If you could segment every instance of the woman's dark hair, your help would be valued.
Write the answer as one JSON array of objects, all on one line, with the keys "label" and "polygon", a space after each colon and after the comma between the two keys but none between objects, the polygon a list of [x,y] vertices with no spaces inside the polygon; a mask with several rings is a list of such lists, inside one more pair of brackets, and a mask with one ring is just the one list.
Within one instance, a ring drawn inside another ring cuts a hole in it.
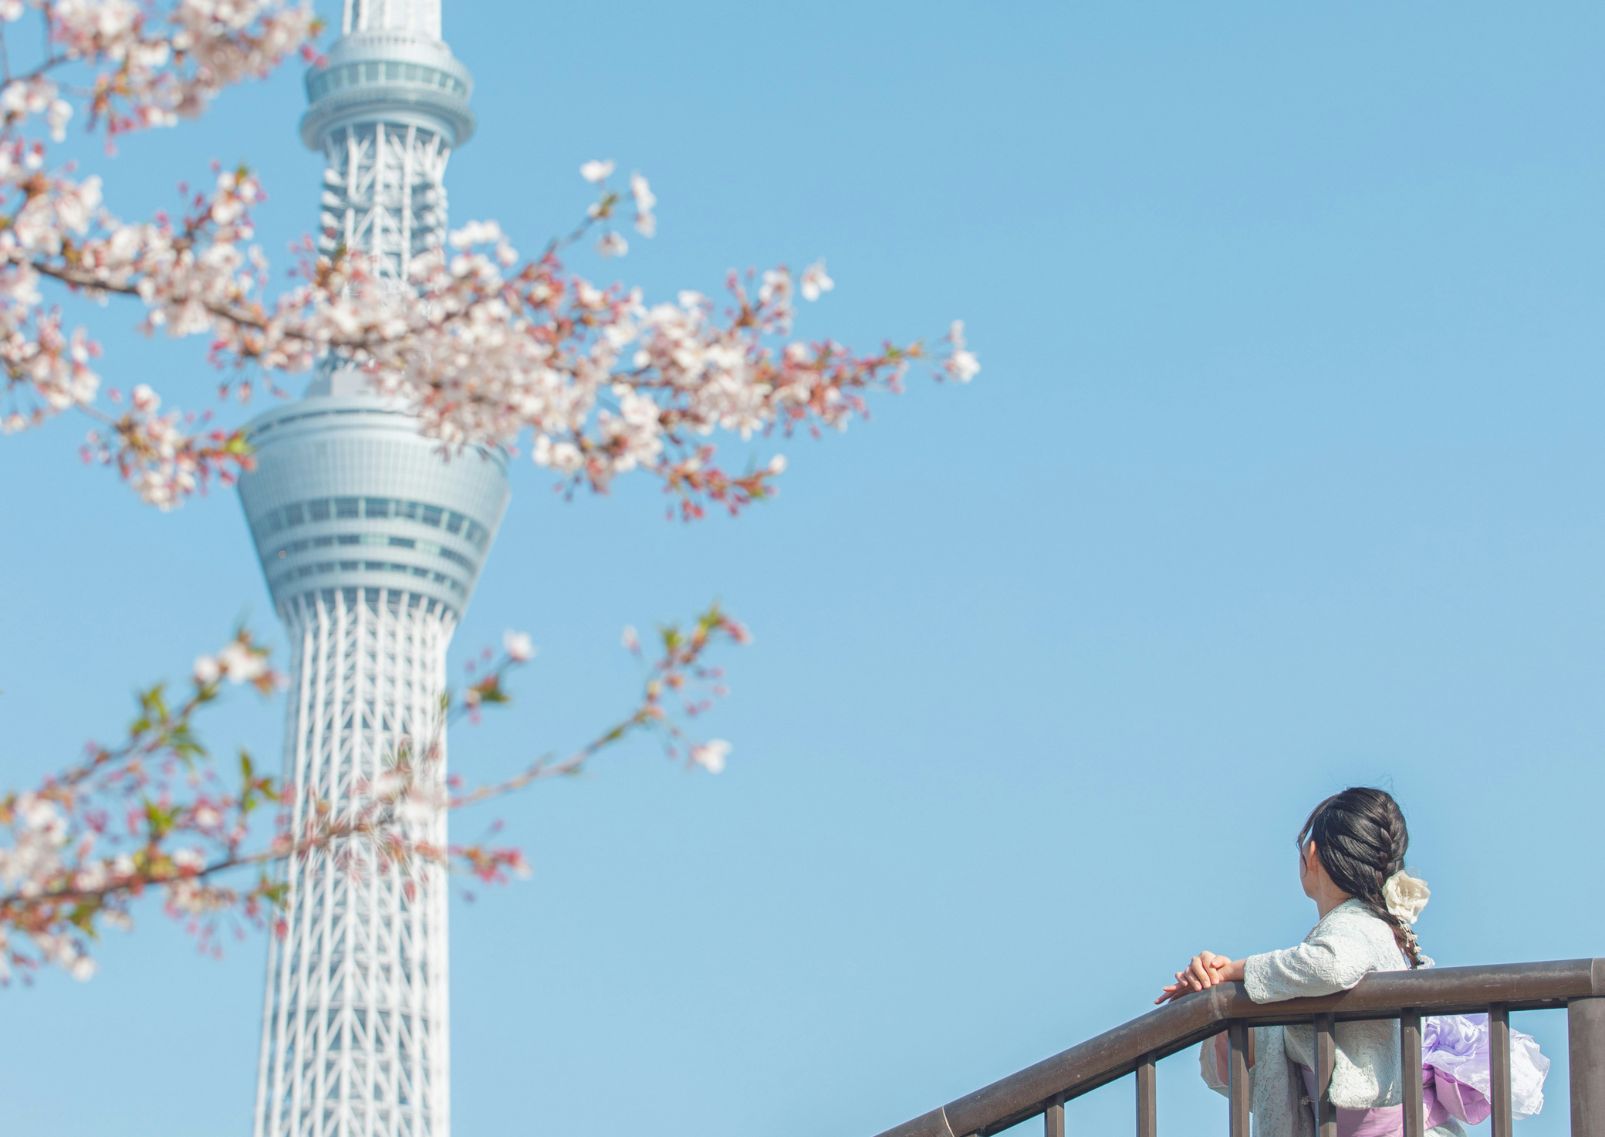
[{"label": "woman's dark hair", "polygon": [[1415,968],[1424,963],[1417,940],[1409,925],[1388,911],[1382,888],[1390,876],[1403,869],[1409,838],[1404,816],[1393,796],[1382,790],[1355,786],[1325,799],[1312,812],[1298,835],[1300,850],[1313,839],[1322,866],[1337,887],[1365,904],[1376,915],[1391,926],[1396,942]]}]

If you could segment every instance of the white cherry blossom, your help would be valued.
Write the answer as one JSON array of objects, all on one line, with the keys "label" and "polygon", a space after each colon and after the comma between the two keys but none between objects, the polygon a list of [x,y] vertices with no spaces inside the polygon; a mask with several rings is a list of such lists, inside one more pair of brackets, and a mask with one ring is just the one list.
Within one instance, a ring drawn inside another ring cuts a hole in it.
[{"label": "white cherry blossom", "polygon": [[635,220],[636,229],[642,236],[650,238],[656,234],[656,219],[654,211],[657,203],[657,199],[645,177],[639,173],[632,172],[630,179],[630,188],[636,215]]},{"label": "white cherry blossom", "polygon": [[713,774],[718,774],[724,771],[731,746],[726,740],[714,739],[692,747],[689,760]]},{"label": "white cherry blossom", "polygon": [[535,649],[532,637],[527,633],[508,629],[503,638],[503,648],[508,657],[516,662],[526,662],[534,657]]},{"label": "white cherry blossom", "polygon": [[804,298],[809,301],[816,301],[825,292],[831,291],[834,287],[834,281],[826,272],[824,260],[820,260],[809,266],[803,273],[799,282],[799,290]]}]

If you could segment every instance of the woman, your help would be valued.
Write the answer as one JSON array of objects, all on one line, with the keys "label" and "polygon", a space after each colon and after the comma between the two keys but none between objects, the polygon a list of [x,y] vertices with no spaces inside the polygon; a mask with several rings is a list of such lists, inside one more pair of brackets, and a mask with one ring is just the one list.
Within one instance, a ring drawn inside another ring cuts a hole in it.
[{"label": "woman", "polygon": [[[1301,887],[1317,908],[1320,920],[1300,945],[1235,960],[1209,952],[1197,954],[1155,1002],[1162,1002],[1224,982],[1242,982],[1255,1003],[1332,994],[1352,987],[1371,972],[1404,970],[1425,964],[1412,928],[1429,895],[1426,885],[1403,872],[1409,836],[1404,818],[1392,795],[1373,788],[1352,788],[1321,801],[1306,821],[1298,836]],[[1335,1025],[1335,1065],[1329,1091],[1341,1137],[1395,1137],[1403,1132],[1403,1093],[1397,1020],[1344,1022]],[[1315,1137],[1315,1049],[1313,1025],[1253,1028],[1251,1107],[1256,1137]],[[1428,1137],[1464,1137],[1464,1132],[1433,1092],[1429,1068],[1424,1099]],[[1227,1091],[1225,1034],[1203,1046],[1200,1061],[1205,1082],[1222,1093]]]}]

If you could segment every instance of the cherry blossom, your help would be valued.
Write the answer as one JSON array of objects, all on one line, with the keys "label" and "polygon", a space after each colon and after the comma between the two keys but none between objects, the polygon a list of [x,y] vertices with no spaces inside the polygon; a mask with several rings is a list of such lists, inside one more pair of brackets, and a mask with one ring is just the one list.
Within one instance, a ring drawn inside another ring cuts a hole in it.
[{"label": "cherry blossom", "polygon": [[[189,195],[180,210],[146,219],[122,217],[107,198],[101,175],[52,162],[50,144],[74,119],[111,136],[199,114],[216,94],[297,54],[311,59],[316,22],[307,7],[278,0],[174,0],[158,11],[127,0],[39,0],[49,45],[44,59],[0,85],[0,251],[0,359],[6,370],[0,431],[15,433],[71,410],[97,419],[81,450],[85,460],[113,467],[147,503],[166,509],[250,467],[250,448],[237,429],[204,425],[145,383],[129,407],[108,407],[99,367],[100,346],[86,328],[69,325],[49,293],[63,289],[98,301],[125,298],[147,334],[204,339],[226,395],[242,397],[313,367],[333,351],[380,393],[405,401],[444,449],[494,445],[525,450],[572,488],[608,489],[616,475],[640,470],[661,481],[689,520],[716,504],[733,512],[773,494],[776,471],[729,469],[715,437],[840,429],[866,412],[869,393],[900,388],[909,366],[926,355],[917,341],[860,355],[827,338],[791,341],[795,294],[814,301],[835,286],[820,260],[795,280],[786,268],[729,276],[722,303],[688,290],[671,303],[649,301],[637,287],[590,281],[560,259],[593,227],[604,259],[626,255],[629,243],[612,223],[628,207],[640,235],[655,234],[657,197],[638,171],[616,192],[613,160],[587,160],[579,172],[598,194],[575,231],[526,261],[492,222],[472,222],[454,231],[440,251],[413,258],[404,289],[388,283],[388,268],[350,250],[319,257],[309,242],[289,288],[274,290],[268,257],[254,243],[254,213],[266,196],[248,169],[218,169],[209,188]],[[964,382],[979,369],[963,340],[935,374]]]},{"label": "cherry blossom", "polygon": [[[614,189],[615,161],[589,160],[579,170],[591,198],[573,229],[526,258],[493,221],[470,221],[409,263],[404,281],[360,252],[301,243],[288,282],[256,243],[255,215],[268,198],[251,169],[217,167],[171,211],[128,217],[107,174],[61,160],[55,148],[73,130],[100,135],[109,155],[121,136],[198,116],[223,91],[297,57],[314,62],[318,24],[308,4],[260,0],[0,0],[0,435],[32,430],[66,414],[90,420],[80,457],[116,471],[146,504],[170,510],[252,468],[251,446],[231,415],[258,392],[283,393],[291,376],[338,364],[406,407],[443,451],[492,446],[526,454],[566,491],[606,491],[621,475],[651,476],[669,496],[671,516],[694,520],[715,507],[734,513],[772,496],[786,465],[779,440],[847,428],[880,392],[897,393],[915,364],[941,379],[967,383],[980,369],[957,321],[934,354],[916,339],[859,353],[823,335],[793,339],[797,297],[813,302],[836,287],[821,259],[795,277],[787,267],[730,273],[715,296],[692,288],[655,300],[634,285],[590,279],[565,259],[601,253],[608,266],[630,251],[620,226],[654,237],[658,199],[641,172]],[[713,607],[689,625],[660,628],[651,661],[633,628],[622,642],[645,670],[640,698],[627,714],[564,756],[542,755],[503,780],[469,788],[441,777],[439,736],[403,740],[353,815],[311,808],[293,830],[288,807],[299,791],[259,772],[248,752],[227,770],[198,738],[197,717],[243,685],[269,697],[284,681],[247,631],[195,659],[186,684],[145,688],[125,740],[88,746],[82,759],[27,791],[0,792],[0,980],[51,965],[85,980],[95,972],[90,946],[103,928],[130,928],[136,901],[150,893],[212,953],[226,930],[277,926],[285,889],[275,863],[334,849],[348,866],[441,863],[494,883],[528,871],[520,853],[480,842],[435,849],[414,840],[406,822],[493,799],[541,780],[577,773],[599,752],[646,731],[688,769],[720,773],[731,749],[725,740],[698,741],[680,724],[702,717],[725,692],[722,672],[704,659],[713,645],[750,643],[748,629]],[[148,335],[202,343],[218,395],[140,381],[125,396],[104,381],[101,345],[71,297],[101,304]],[[535,655],[530,635],[509,631],[496,662],[446,702],[450,714],[472,718],[509,700],[507,674]],[[25,61],[6,35],[27,18],[42,23],[37,56]]]},{"label": "cherry blossom", "polygon": [[[413,260],[407,291],[384,287],[378,267],[353,254],[310,261],[301,284],[271,301],[265,299],[266,260],[247,240],[261,186],[245,171],[224,171],[181,221],[125,226],[100,207],[98,182],[59,183],[45,204],[24,206],[21,223],[0,237],[0,258],[9,257],[13,285],[36,292],[42,277],[94,296],[124,295],[144,303],[146,331],[178,337],[207,336],[213,362],[233,376],[309,369],[327,350],[336,350],[381,393],[404,400],[442,447],[513,446],[529,431],[533,459],[575,485],[605,491],[619,473],[648,470],[680,497],[683,517],[700,516],[709,501],[734,510],[771,494],[776,469],[729,474],[718,461],[713,434],[755,435],[842,427],[867,412],[866,395],[878,388],[898,390],[910,364],[925,355],[918,343],[861,356],[830,340],[771,343],[793,327],[795,294],[816,298],[835,284],[817,263],[798,285],[784,268],[728,277],[724,309],[699,292],[684,291],[674,303],[649,304],[638,290],[598,285],[565,270],[555,251],[523,264],[496,225],[476,222],[454,231],[445,249]],[[216,476],[228,478],[249,465],[249,448],[237,431],[187,432],[178,411],[161,412],[161,396],[146,388],[134,406],[89,434],[84,456],[117,467],[149,503],[170,509]],[[50,316],[37,315],[36,334],[19,342],[11,385],[43,397],[27,423],[71,407],[94,411],[99,380],[91,365],[98,350],[79,329],[68,335]],[[951,339],[954,353],[938,374],[966,382],[979,367],[961,339]],[[628,246],[611,230],[601,240],[615,254]]]},{"label": "cherry blossom", "polygon": [[[219,650],[196,660],[189,691],[176,700],[162,684],[140,692],[138,714],[125,740],[113,746],[91,744],[83,760],[32,790],[0,794],[0,983],[51,965],[83,980],[95,973],[90,950],[100,928],[130,928],[134,904],[148,892],[160,896],[164,913],[184,924],[207,954],[220,952],[222,931],[273,926],[285,889],[273,863],[323,851],[346,871],[416,871],[425,864],[440,864],[493,884],[528,873],[522,853],[476,841],[437,847],[415,837],[439,811],[478,805],[540,781],[579,773],[594,756],[640,732],[656,734],[667,754],[713,773],[723,768],[728,743],[695,741],[679,721],[705,713],[724,692],[721,670],[705,658],[714,646],[740,643],[743,627],[713,606],[688,625],[660,629],[661,655],[647,667],[635,708],[564,757],[540,756],[500,781],[467,788],[440,775],[442,728],[452,717],[511,702],[506,675],[534,656],[528,634],[507,632],[503,654],[484,675],[448,702],[440,727],[429,737],[404,739],[388,757],[385,771],[361,790],[359,808],[337,811],[303,797],[302,824],[292,827],[290,806],[297,790],[259,772],[248,752],[241,755],[237,772],[228,776],[200,739],[195,720],[233,685],[245,683],[266,696],[283,682],[268,664],[267,652],[242,629]],[[253,824],[253,814],[263,807],[277,815],[268,833]]]},{"label": "cherry blossom", "polygon": [[731,744],[721,739],[714,739],[693,747],[690,752],[690,760],[713,774],[718,774],[724,771]]},{"label": "cherry blossom", "polygon": [[956,382],[967,383],[980,371],[978,359],[967,349],[962,321],[954,320],[951,326],[947,338],[952,350],[944,364],[944,369]]},{"label": "cherry blossom", "polygon": [[583,164],[580,168],[581,176],[587,181],[593,183],[601,183],[611,176],[616,164],[611,160],[591,160]]},{"label": "cherry blossom", "polygon": [[823,293],[834,289],[834,281],[828,275],[823,261],[818,261],[808,267],[801,276],[799,287],[801,293],[806,300],[817,301]]},{"label": "cherry blossom", "polygon": [[630,177],[630,188],[635,211],[635,227],[641,235],[650,238],[654,236],[656,231],[656,219],[654,210],[658,200],[650,188],[649,182],[643,175],[633,172]]},{"label": "cherry blossom", "polygon": [[504,650],[508,657],[515,662],[522,663],[531,660],[535,653],[532,637],[527,633],[510,630],[504,634],[503,643]]}]

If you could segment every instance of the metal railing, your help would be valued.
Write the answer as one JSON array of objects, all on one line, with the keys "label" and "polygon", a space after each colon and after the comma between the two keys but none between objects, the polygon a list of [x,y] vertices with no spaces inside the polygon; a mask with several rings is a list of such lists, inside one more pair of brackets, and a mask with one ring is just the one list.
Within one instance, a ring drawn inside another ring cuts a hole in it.
[{"label": "metal railing", "polygon": [[1318,1137],[1336,1137],[1337,1121],[1328,1095],[1335,1057],[1333,1024],[1348,1020],[1398,1020],[1401,1025],[1405,1137],[1423,1137],[1422,1016],[1488,1012],[1492,1068],[1490,1101],[1493,1137],[1512,1137],[1509,1017],[1512,1012],[1564,1008],[1568,1015],[1571,1127],[1573,1137],[1605,1137],[1605,958],[1565,961],[1375,973],[1350,990],[1332,996],[1255,1004],[1239,983],[1223,985],[1183,998],[882,1133],[879,1137],[987,1137],[1038,1115],[1043,1116],[1045,1137],[1065,1137],[1064,1103],[1120,1078],[1135,1074],[1137,1137],[1157,1136],[1156,1062],[1226,1030],[1229,1050],[1229,1121],[1231,1137],[1249,1136],[1249,1027],[1257,1025],[1313,1024],[1316,1040]]}]

